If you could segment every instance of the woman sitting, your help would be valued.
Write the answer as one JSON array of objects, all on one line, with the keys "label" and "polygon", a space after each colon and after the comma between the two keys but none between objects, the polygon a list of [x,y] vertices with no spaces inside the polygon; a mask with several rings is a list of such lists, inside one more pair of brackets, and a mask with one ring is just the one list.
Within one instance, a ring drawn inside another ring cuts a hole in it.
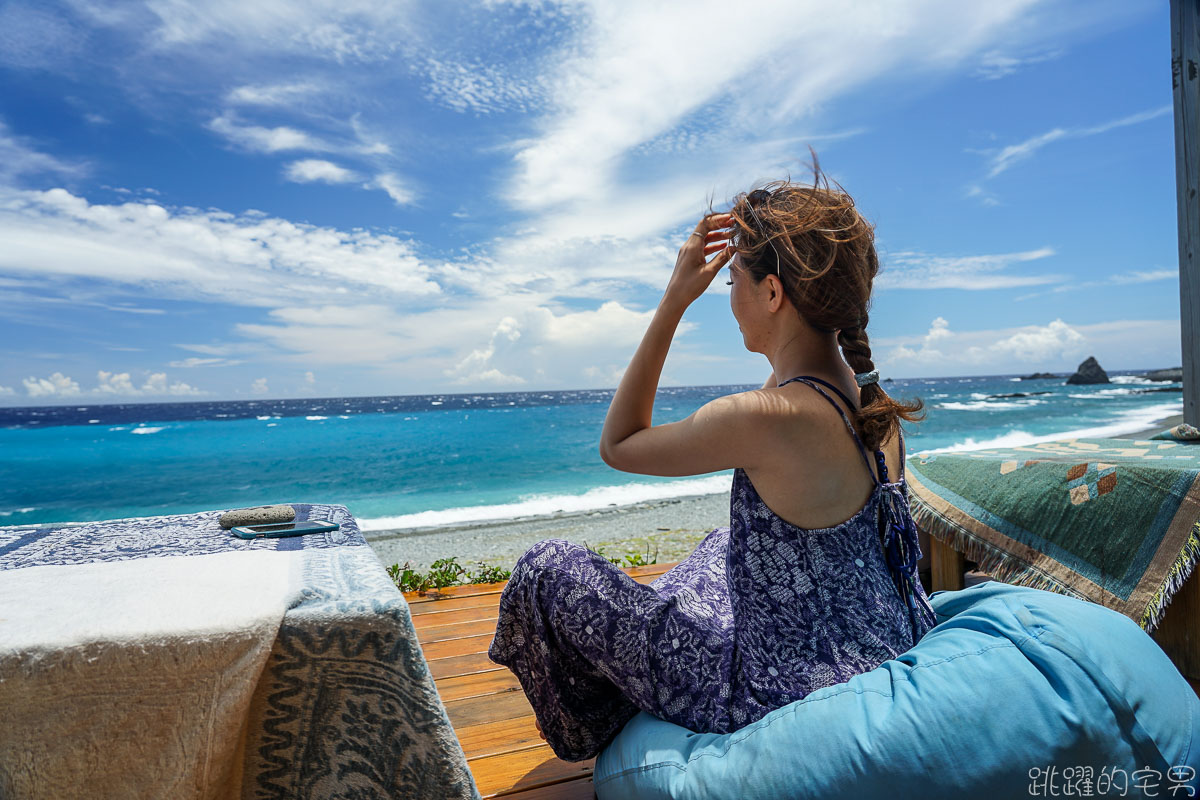
[{"label": "woman sitting", "polygon": [[[813,186],[782,182],[738,196],[730,213],[706,215],[683,244],[663,298],[612,400],[600,441],[601,456],[613,468],[640,474],[683,476],[734,468],[729,527],[712,531],[687,559],[648,586],[639,584],[601,556],[564,540],[541,541],[521,557],[502,596],[490,659],[513,669],[530,701],[540,730],[558,756],[569,761],[594,757],[639,709],[697,732],[731,732],[824,686],[846,681],[911,648],[936,621],[915,573],[920,555],[906,497],[901,419],[913,421],[922,405],[897,403],[879,386],[866,331],[872,284],[878,268],[872,229],[840,187],[832,190],[817,170]],[[762,389],[716,398],[677,423],[652,425],[652,406],[666,354],[682,314],[728,264],[731,308],[748,350],[765,355],[773,372]]]}]

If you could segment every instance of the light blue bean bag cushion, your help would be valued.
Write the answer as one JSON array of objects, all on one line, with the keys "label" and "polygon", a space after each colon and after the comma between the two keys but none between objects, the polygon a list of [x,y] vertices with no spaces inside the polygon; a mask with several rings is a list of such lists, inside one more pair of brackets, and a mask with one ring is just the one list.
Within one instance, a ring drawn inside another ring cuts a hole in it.
[{"label": "light blue bean bag cushion", "polygon": [[[598,798],[727,798],[775,800],[786,798],[851,798],[1030,797],[1062,795],[1067,780],[1079,787],[1090,766],[1091,796],[1118,796],[1124,779],[1124,796],[1200,797],[1200,700],[1156,643],[1129,618],[1101,606],[1046,591],[988,582],[964,590],[935,592],[930,598],[939,624],[908,652],[844,683],[828,686],[731,734],[697,734],[641,712],[598,757],[593,775]],[[1141,767],[1158,771],[1157,789],[1150,782],[1155,773],[1133,773]]]}]

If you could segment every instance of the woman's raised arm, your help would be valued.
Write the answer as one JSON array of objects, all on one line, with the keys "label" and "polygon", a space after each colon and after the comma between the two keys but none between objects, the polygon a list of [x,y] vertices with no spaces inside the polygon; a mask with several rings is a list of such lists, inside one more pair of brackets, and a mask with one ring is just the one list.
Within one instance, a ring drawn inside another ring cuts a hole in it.
[{"label": "woman's raised arm", "polygon": [[742,426],[747,424],[740,413],[745,402],[732,397],[715,399],[681,422],[652,426],[653,404],[662,368],[676,329],[687,307],[700,296],[733,253],[727,245],[729,214],[720,214],[703,217],[681,248],[668,287],[613,397],[600,439],[600,453],[605,462],[616,469],[644,474],[671,475],[699,474],[727,468],[735,454],[730,451]]}]

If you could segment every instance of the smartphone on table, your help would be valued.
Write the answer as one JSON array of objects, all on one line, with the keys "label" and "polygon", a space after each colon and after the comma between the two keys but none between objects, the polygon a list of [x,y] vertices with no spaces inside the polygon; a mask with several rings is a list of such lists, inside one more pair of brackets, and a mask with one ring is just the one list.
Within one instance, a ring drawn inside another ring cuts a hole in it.
[{"label": "smartphone on table", "polygon": [[230,529],[232,534],[243,539],[268,538],[275,538],[334,531],[340,527],[338,523],[315,520],[308,521],[237,526]]}]

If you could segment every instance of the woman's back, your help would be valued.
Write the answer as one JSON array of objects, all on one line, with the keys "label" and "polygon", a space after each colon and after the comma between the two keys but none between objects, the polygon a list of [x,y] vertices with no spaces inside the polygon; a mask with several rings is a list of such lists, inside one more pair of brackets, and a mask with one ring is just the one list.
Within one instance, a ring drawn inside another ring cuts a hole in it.
[{"label": "woman's back", "polygon": [[[849,435],[843,420],[825,399],[803,383],[794,382],[753,393],[763,395],[761,424],[756,426],[758,459],[754,466],[742,467],[767,506],[782,519],[800,528],[827,528],[848,519],[863,507],[875,485],[854,438]],[[881,447],[889,475],[900,475],[900,437],[891,436]],[[851,376],[848,381],[825,376],[826,380],[852,399],[858,395]],[[830,390],[830,395],[846,414],[854,412]]]}]

